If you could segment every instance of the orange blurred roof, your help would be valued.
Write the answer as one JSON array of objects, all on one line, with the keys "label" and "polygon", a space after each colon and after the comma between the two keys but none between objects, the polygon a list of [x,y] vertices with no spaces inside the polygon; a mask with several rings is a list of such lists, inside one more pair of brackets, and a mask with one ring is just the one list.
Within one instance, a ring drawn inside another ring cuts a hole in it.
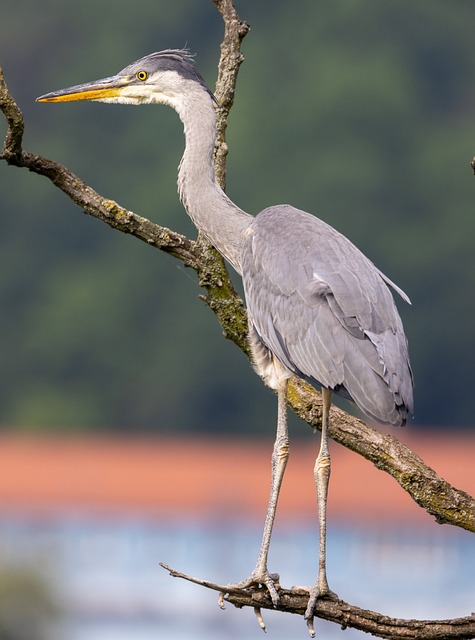
[{"label": "orange blurred roof", "polygon": [[[157,515],[186,513],[225,519],[235,516],[263,519],[269,493],[272,439],[254,441],[213,437],[161,438],[131,438],[76,436],[23,436],[3,434],[0,438],[0,509],[26,510],[44,514],[67,510],[82,510],[90,512],[139,511]],[[374,520],[390,524],[397,520],[416,520],[420,523],[433,522],[391,478],[357,455],[332,442],[332,474],[329,493],[329,517]],[[401,438],[423,458],[425,462],[456,487],[475,495],[475,473],[474,469],[475,435],[453,433],[412,435],[406,431]],[[315,440],[291,441],[291,451],[278,508],[279,518],[315,518],[315,491],[313,481],[313,465],[319,442],[318,435]]]}]

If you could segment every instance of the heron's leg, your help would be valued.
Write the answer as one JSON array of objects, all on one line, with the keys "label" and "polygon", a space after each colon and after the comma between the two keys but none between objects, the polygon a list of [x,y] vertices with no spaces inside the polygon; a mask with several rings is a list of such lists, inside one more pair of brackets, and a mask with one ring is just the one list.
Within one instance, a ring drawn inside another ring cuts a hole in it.
[{"label": "heron's leg", "polygon": [[270,496],[259,555],[255,568],[250,577],[242,582],[227,586],[234,588],[246,588],[260,584],[266,585],[274,604],[278,603],[279,598],[275,584],[280,577],[276,574],[270,574],[267,567],[267,562],[270,543],[280,489],[289,454],[289,447],[287,421],[287,379],[278,386],[278,409],[277,432],[272,457],[272,478]]},{"label": "heron's leg", "polygon": [[316,582],[311,590],[308,605],[305,614],[310,633],[313,638],[313,615],[317,599],[322,596],[329,595],[335,595],[330,591],[327,580],[326,569],[326,511],[328,487],[331,467],[328,443],[328,434],[329,414],[332,401],[332,392],[324,387],[322,391],[323,404],[322,411],[322,424],[321,443],[319,453],[315,464],[314,473],[317,493],[319,530],[320,537],[318,574]]}]

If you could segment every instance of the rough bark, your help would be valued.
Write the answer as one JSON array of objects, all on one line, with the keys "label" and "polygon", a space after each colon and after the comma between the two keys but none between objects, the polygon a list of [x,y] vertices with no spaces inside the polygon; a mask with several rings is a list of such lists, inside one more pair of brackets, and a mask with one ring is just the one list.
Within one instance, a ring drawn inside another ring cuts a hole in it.
[{"label": "rough bark", "polygon": [[[475,637],[475,613],[461,618],[445,620],[422,620],[393,618],[352,605],[338,598],[326,598],[318,600],[315,612],[316,616],[339,625],[344,629],[351,627],[379,637],[394,640],[415,638],[424,640],[445,639],[469,639]],[[192,577],[175,570],[164,564],[160,565],[174,577],[180,578],[216,591],[220,593],[219,604],[223,609],[225,601],[239,608],[252,607],[256,612],[260,626],[265,631],[265,626],[261,613],[261,609],[279,610],[303,616],[307,605],[308,597],[306,590],[296,587],[289,589],[279,587],[280,602],[275,608],[266,588],[251,590],[228,590],[225,585],[218,585],[211,582]]]}]

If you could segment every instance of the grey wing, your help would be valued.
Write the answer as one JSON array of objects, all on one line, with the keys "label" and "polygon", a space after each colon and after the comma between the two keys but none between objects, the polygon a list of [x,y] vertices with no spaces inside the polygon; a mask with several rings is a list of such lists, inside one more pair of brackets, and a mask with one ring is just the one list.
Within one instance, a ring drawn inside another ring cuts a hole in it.
[{"label": "grey wing", "polygon": [[317,218],[286,205],[282,205],[261,211],[247,230],[242,247],[243,280],[251,327],[265,346],[291,371],[315,384],[326,387],[353,400],[368,417],[383,423],[404,424],[408,415],[412,413],[412,377],[403,327],[388,285],[392,283],[344,236]]}]

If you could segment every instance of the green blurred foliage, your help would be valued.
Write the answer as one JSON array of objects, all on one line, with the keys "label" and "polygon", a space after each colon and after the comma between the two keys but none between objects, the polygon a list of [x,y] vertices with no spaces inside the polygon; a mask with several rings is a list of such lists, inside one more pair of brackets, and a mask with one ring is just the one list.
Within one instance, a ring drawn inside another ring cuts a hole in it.
[{"label": "green blurred foliage", "polygon": [[[238,11],[253,27],[243,46],[246,60],[240,72],[236,102],[229,123],[228,193],[251,214],[274,203],[288,202],[319,215],[347,235],[411,296],[413,307],[400,304],[416,378],[416,425],[472,426],[472,357],[475,352],[474,311],[475,258],[473,253],[475,181],[468,166],[475,151],[475,60],[472,53],[475,6],[472,0],[358,0],[302,0],[298,3],[237,0]],[[174,260],[87,217],[45,179],[0,164],[0,287],[1,315],[0,424],[20,429],[109,429],[169,432],[194,430],[256,432],[273,431],[275,402],[237,348],[223,340],[217,323],[200,299],[194,276]],[[141,56],[161,48],[189,46],[212,88],[222,32],[221,18],[211,3],[191,0],[63,3],[56,0],[10,0],[0,22],[0,64],[26,119],[25,147],[64,163],[104,195],[153,220],[193,236],[194,231],[176,196],[176,170],[183,148],[182,124],[170,109],[153,106],[139,108],[81,103],[46,105],[33,102],[36,96],[51,90],[109,75]]]},{"label": "green blurred foliage", "polygon": [[62,612],[58,597],[54,594],[48,576],[38,568],[38,560],[35,566],[26,563],[21,565],[9,562],[2,559],[0,563],[0,640],[51,640],[57,636],[54,629],[58,624]]}]

